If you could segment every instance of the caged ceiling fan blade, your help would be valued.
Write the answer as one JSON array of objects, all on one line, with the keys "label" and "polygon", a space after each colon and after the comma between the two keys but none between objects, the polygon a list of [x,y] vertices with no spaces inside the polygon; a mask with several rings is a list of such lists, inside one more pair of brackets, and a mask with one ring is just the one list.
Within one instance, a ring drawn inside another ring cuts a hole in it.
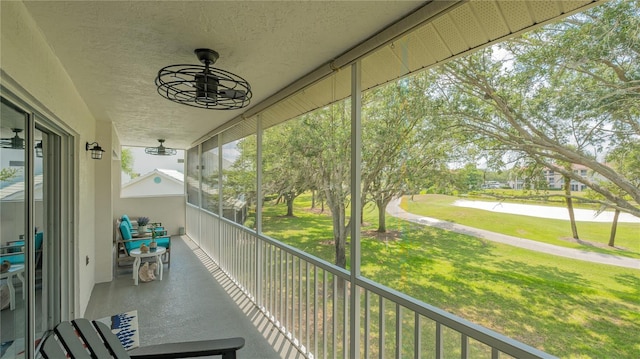
[{"label": "caged ceiling fan blade", "polygon": [[2,148],[15,149],[23,149],[24,147],[24,139],[18,136],[21,131],[22,133],[22,129],[12,129],[12,130],[15,134],[16,135],[10,138],[4,138],[0,139],[0,147]]},{"label": "caged ceiling fan blade", "polygon": [[224,90],[219,91],[219,95],[226,98],[230,99],[234,99],[245,100],[246,98],[246,92],[243,90],[226,89]]}]

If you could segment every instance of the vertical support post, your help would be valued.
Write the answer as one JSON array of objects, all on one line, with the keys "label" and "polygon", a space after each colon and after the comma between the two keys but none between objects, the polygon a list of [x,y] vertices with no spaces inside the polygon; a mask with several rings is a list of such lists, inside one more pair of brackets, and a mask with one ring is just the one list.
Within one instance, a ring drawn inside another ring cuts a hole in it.
[{"label": "vertical support post", "polygon": [[370,343],[369,339],[370,325],[370,292],[367,290],[365,290],[365,294],[364,303],[365,306],[364,311],[364,344],[363,348],[364,352],[364,358],[369,358],[369,349]]},{"label": "vertical support post", "polygon": [[280,327],[284,327],[283,321],[282,300],[283,283],[282,280],[283,263],[282,253],[279,248],[275,248],[275,256],[277,265],[275,268],[275,277],[277,278],[276,285],[274,289],[275,297],[275,317],[280,325]]},{"label": "vertical support post", "polygon": [[[262,122],[262,115],[259,114],[257,120],[256,149],[256,208],[255,215],[256,233],[262,233],[262,137],[263,133]],[[259,306],[263,305],[263,280],[262,276],[263,264],[263,251],[259,248],[261,240],[256,240],[256,274],[256,293],[255,297]]]},{"label": "vertical support post", "polygon": [[298,336],[297,334],[300,349],[302,347],[303,337],[303,333],[302,329],[303,325],[302,318],[304,313],[302,309],[302,293],[303,293],[302,289],[303,285],[302,264],[303,261],[301,257],[298,260],[298,309],[297,307],[298,315]]},{"label": "vertical support post", "polygon": [[379,350],[379,358],[384,359],[385,355],[385,336],[386,332],[385,317],[386,319],[385,312],[385,301],[384,297],[380,296],[379,297],[379,344],[378,342]]},{"label": "vertical support post", "polygon": [[290,306],[289,303],[289,258],[289,252],[285,252],[285,273],[283,279],[285,283],[284,292],[284,304],[283,311],[284,313],[283,324],[286,329],[288,338],[290,338],[289,334],[291,330],[291,327],[289,321]]},{"label": "vertical support post", "polygon": [[34,178],[34,159],[35,157],[34,142],[35,125],[34,120],[35,116],[32,112],[26,119],[27,123],[26,125],[25,152],[25,199],[25,244],[26,250],[25,259],[27,280],[27,284],[25,296],[26,310],[26,323],[25,344],[25,351],[26,357],[31,358],[35,356],[34,350],[35,330],[36,323],[35,316],[35,249],[35,213]]},{"label": "vertical support post", "polygon": [[461,359],[468,359],[468,354],[469,356],[468,349],[468,336],[464,334],[461,334]]},{"label": "vertical support post", "polygon": [[[202,196],[202,169],[203,165],[202,154],[202,144],[200,144],[196,147],[198,148],[197,153],[197,167],[198,189],[198,209],[199,207],[197,218],[198,222],[197,234],[198,238],[197,241],[199,246],[202,246],[202,232],[203,234],[202,225],[202,218],[203,214],[202,207],[203,209]],[[185,187],[187,182],[185,181]]]},{"label": "vertical support post", "polygon": [[268,305],[270,316],[273,317],[275,313],[275,295],[276,279],[274,275],[274,252],[273,245],[267,243],[268,249],[268,274],[269,278],[265,283],[268,287],[268,299],[269,307]]},{"label": "vertical support post", "polygon": [[[314,334],[314,353],[313,351],[314,357],[319,358],[318,351],[318,332],[319,328],[318,324],[320,321],[318,314],[318,267],[314,264],[314,303],[313,308],[314,308],[313,312]],[[324,322],[322,322],[322,326],[324,329]]]},{"label": "vertical support post", "polygon": [[257,199],[255,219],[256,229],[257,233],[262,233],[262,208],[263,204],[262,187],[262,174],[263,170],[262,159],[263,130],[262,116],[259,113],[257,123],[257,134],[256,138],[257,144],[256,157],[256,182],[256,193]]},{"label": "vertical support post", "polygon": [[278,289],[279,291],[278,271],[279,271],[277,262],[278,256],[277,249],[270,243],[270,248],[271,282],[269,283],[271,300],[271,314],[275,316],[278,311],[279,302],[278,301]]},{"label": "vertical support post", "polygon": [[[196,168],[198,169],[198,230],[197,228],[198,234],[198,245],[202,246],[202,185],[202,144],[199,144],[198,147],[198,160],[197,158],[198,163]],[[187,187],[187,181],[184,182]],[[185,192],[186,188],[185,186]]]},{"label": "vertical support post", "polygon": [[351,239],[350,262],[351,274],[350,281],[351,285],[350,308],[350,358],[355,359],[360,357],[360,291],[357,286],[357,280],[360,276],[360,253],[361,249],[360,240],[361,194],[361,114],[362,101],[361,86],[361,61],[357,60],[351,67]]},{"label": "vertical support post", "polygon": [[395,334],[396,334],[395,341],[395,350],[396,358],[400,358],[401,357],[402,345],[402,308],[397,302],[396,304],[396,309],[395,307],[396,312],[395,325],[396,323]]},{"label": "vertical support post", "polygon": [[305,343],[306,353],[303,354],[308,354],[310,351],[311,346],[310,346],[309,323],[311,317],[309,313],[310,311],[310,270],[309,265],[311,264],[307,261],[305,261],[306,277],[305,283],[306,285],[305,300],[306,298],[305,313],[305,334],[306,338]]},{"label": "vertical support post", "polygon": [[328,354],[327,351],[327,327],[328,323],[327,318],[327,302],[328,294],[327,290],[328,290],[327,282],[328,280],[327,275],[327,271],[323,269],[323,358],[326,359]]},{"label": "vertical support post", "polygon": [[436,323],[435,348],[435,358],[438,359],[443,359],[444,357],[444,351],[443,344],[444,342],[442,330],[442,325],[438,322]]},{"label": "vertical support post", "polygon": [[417,312],[415,312],[414,327],[414,358],[416,359],[420,359],[421,355],[421,323],[420,314]]},{"label": "vertical support post", "polygon": [[[218,165],[218,209],[217,213],[218,217],[218,232],[217,251],[219,258],[219,263],[222,264],[224,259],[228,256],[221,256],[221,244],[223,236],[222,229],[224,221],[222,221],[223,215],[223,200],[222,195],[224,192],[224,186],[222,173],[223,169],[222,162],[223,148],[222,144],[224,139],[224,134],[222,133],[218,135],[218,140],[217,144],[218,148],[217,167]],[[228,264],[224,263],[225,267]]]},{"label": "vertical support post", "polygon": [[[332,285],[333,289],[332,296],[332,339],[331,344],[332,342],[332,358],[338,358],[337,353],[337,340],[338,302],[338,281],[339,277],[332,273]],[[343,347],[343,352],[345,349]]]},{"label": "vertical support post", "polygon": [[348,336],[351,332],[348,326],[350,322],[347,321],[348,313],[352,313],[349,311],[350,303],[350,299],[346,298],[352,298],[353,292],[353,286],[349,286],[347,281],[342,281],[343,287],[343,292],[345,295],[342,300],[342,305],[343,309],[342,318],[343,325],[342,330],[342,335],[343,343],[342,341],[343,355],[346,358],[350,358],[347,355],[347,350],[349,343],[347,342],[349,338]]}]

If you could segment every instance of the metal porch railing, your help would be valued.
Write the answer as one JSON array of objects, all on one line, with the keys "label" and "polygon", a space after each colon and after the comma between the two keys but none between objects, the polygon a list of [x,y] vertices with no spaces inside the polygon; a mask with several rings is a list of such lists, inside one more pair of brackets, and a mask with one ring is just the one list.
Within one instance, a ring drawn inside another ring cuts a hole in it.
[{"label": "metal porch railing", "polygon": [[187,210],[187,233],[251,299],[284,334],[309,358],[349,358],[351,342],[350,337],[350,298],[354,290],[360,291],[360,331],[360,347],[354,351],[364,358],[556,358],[548,354],[456,316],[365,278],[359,278],[352,284],[349,272],[287,245],[256,233],[229,221],[188,205]]}]

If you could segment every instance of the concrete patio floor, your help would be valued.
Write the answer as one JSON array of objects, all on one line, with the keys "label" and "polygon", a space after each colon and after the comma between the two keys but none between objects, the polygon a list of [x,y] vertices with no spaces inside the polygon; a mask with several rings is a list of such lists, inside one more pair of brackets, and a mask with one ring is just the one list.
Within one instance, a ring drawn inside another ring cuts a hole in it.
[{"label": "concrete patio floor", "polygon": [[165,265],[163,279],[134,286],[131,270],[122,271],[112,282],[98,284],[94,288],[85,315],[89,319],[96,319],[115,314],[134,310],[138,311],[141,346],[170,342],[176,342],[240,336],[245,338],[246,344],[237,354],[239,358],[305,358],[298,350],[222,272],[209,257],[186,236],[173,236],[172,240],[171,257],[171,268]]}]

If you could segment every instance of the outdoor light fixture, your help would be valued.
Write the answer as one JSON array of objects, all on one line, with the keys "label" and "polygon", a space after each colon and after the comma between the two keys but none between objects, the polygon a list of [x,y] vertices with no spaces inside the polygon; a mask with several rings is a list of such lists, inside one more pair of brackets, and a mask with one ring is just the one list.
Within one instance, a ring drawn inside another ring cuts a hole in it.
[{"label": "outdoor light fixture", "polygon": [[[91,151],[91,158],[93,159],[100,160],[102,157],[103,152],[105,152],[99,145],[97,142],[89,143],[87,142],[85,147],[86,151]],[[90,149],[90,146],[94,146],[92,147]]]},{"label": "outdoor light fixture", "polygon": [[41,158],[43,157],[43,147],[42,140],[38,142],[35,147],[35,151],[36,157]]},{"label": "outdoor light fixture", "polygon": [[251,88],[248,82],[239,76],[227,71],[211,67],[220,56],[216,51],[208,49],[195,49],[196,57],[205,65],[171,65],[161,69],[155,81],[158,93],[163,97],[175,102],[189,106],[200,108],[218,110],[231,110],[238,109],[248,106],[252,95]]},{"label": "outdoor light fixture", "polygon": [[177,154],[177,150],[172,148],[167,148],[163,146],[164,139],[158,139],[159,143],[161,144],[157,147],[149,147],[145,148],[145,152],[146,154],[163,156],[168,156],[175,155]]}]

